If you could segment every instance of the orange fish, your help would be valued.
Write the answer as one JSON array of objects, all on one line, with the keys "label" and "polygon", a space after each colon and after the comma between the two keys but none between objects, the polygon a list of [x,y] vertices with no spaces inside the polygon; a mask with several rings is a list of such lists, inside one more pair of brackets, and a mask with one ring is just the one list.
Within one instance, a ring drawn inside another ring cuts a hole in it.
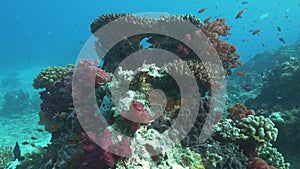
[{"label": "orange fish", "polygon": [[237,19],[242,17],[241,16],[241,15],[246,12],[247,9],[245,8],[243,9],[237,14],[235,18]]},{"label": "orange fish", "polygon": [[198,9],[198,13],[201,13],[207,10],[207,8],[203,8],[199,10]]},{"label": "orange fish", "polygon": [[236,73],[241,76],[246,77],[248,75],[246,73],[239,71]]},{"label": "orange fish", "polygon": [[239,66],[243,66],[243,63],[239,60],[237,58],[236,62]]},{"label": "orange fish", "polygon": [[254,31],[253,30],[252,35],[254,35],[259,33],[263,30],[259,29]]},{"label": "orange fish", "polygon": [[212,17],[211,16],[207,18],[202,22],[206,24],[207,23],[211,20]]}]

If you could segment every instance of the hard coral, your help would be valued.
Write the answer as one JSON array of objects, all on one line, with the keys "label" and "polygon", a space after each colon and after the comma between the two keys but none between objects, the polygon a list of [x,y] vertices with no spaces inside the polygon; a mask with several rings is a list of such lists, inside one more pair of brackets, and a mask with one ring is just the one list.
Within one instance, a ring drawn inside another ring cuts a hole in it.
[{"label": "hard coral", "polygon": [[245,134],[246,135],[254,137],[260,142],[261,141],[276,141],[278,132],[278,131],[277,127],[276,129],[274,123],[268,118],[262,117],[264,116],[258,116],[250,115],[246,118],[242,118],[240,122],[236,125],[240,128],[241,132]]},{"label": "hard coral", "polygon": [[227,110],[230,114],[229,113],[228,118],[232,119],[233,120],[240,120],[240,119],[248,117],[249,115],[253,115],[256,113],[252,110],[247,110],[247,108],[242,104],[239,103],[235,105],[234,106],[227,109]]},{"label": "hard coral", "polygon": [[33,82],[33,86],[35,89],[39,89],[44,88],[51,85],[54,85],[56,82],[61,81],[62,78],[74,68],[74,65],[70,64],[64,67],[49,67],[45,69],[44,69],[35,77]]}]

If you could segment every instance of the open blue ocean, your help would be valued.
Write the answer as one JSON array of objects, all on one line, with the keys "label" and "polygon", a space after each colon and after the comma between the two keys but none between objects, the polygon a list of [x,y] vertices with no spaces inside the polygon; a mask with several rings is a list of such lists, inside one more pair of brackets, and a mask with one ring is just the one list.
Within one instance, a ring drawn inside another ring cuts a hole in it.
[{"label": "open blue ocean", "polygon": [[133,0],[97,1],[93,0],[87,1],[12,0],[2,2],[0,8],[1,17],[0,36],[1,61],[0,76],[0,169],[157,169],[275,169],[300,169],[300,122],[300,2],[295,0],[269,0],[263,1],[251,0],[187,0],[141,1]]}]

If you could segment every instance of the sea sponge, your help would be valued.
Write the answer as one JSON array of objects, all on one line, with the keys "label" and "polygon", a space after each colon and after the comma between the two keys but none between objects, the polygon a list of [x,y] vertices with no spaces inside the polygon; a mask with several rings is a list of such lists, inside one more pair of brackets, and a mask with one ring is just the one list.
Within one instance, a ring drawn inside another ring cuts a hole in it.
[{"label": "sea sponge", "polygon": [[36,89],[41,89],[51,85],[54,85],[56,82],[61,81],[61,80],[65,75],[71,71],[72,71],[75,66],[71,64],[68,65],[64,67],[56,67],[58,66],[53,67],[49,67],[44,69],[34,78],[33,83],[33,87]]},{"label": "sea sponge", "polygon": [[275,127],[274,123],[268,118],[262,117],[264,116],[258,116],[250,115],[246,118],[242,118],[240,121],[237,125],[238,128],[240,128],[241,132],[245,134],[245,135],[252,136],[259,139],[259,141],[276,141],[278,133],[278,129],[276,128]]}]

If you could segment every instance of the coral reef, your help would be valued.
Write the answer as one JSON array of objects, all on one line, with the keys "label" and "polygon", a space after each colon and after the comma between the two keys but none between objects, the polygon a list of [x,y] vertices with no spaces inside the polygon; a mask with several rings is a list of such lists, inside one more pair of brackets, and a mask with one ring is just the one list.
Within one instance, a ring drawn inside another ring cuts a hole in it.
[{"label": "coral reef", "polygon": [[1,116],[8,117],[20,117],[20,116],[32,113],[37,112],[39,111],[39,107],[40,101],[37,99],[36,94],[32,94],[27,91],[21,90],[15,90],[17,91],[12,91],[6,92],[3,98],[2,109],[1,107],[0,112]]},{"label": "coral reef", "polygon": [[298,101],[300,96],[298,91],[300,91],[299,87],[298,82],[300,78],[300,67],[299,54],[298,56],[286,58],[284,62],[281,62],[279,66],[271,72],[267,79],[266,83],[262,89],[260,94],[254,99],[250,99],[245,103],[247,107],[253,108],[254,110],[264,109],[264,111],[268,111],[270,113],[276,111],[278,111],[296,108],[300,106]]},{"label": "coral reef", "polygon": [[[211,22],[207,20],[203,22],[191,15],[181,16],[165,16],[155,19],[150,19],[122,13],[102,15],[91,24],[91,31],[98,39],[95,44],[96,52],[103,59],[100,65],[98,61],[81,59],[75,67],[55,68],[44,69],[34,80],[34,87],[38,89],[43,88],[40,94],[42,101],[40,114],[40,124],[45,125],[46,130],[52,134],[51,142],[44,151],[26,156],[17,169],[30,168],[69,168],[73,169],[116,168],[124,169],[131,168],[190,168],[195,169],[214,168],[227,169],[231,168],[244,169],[249,165],[254,166],[255,162],[249,164],[249,160],[258,156],[260,151],[259,147],[268,142],[275,141],[278,133],[272,121],[261,116],[253,116],[254,112],[239,104],[229,110],[231,119],[224,119],[218,123],[221,113],[209,113],[215,104],[211,89],[213,85],[219,92],[223,84],[216,84],[220,79],[231,75],[231,69],[235,68],[238,63],[239,56],[236,52],[236,47],[220,39],[220,36],[227,36],[230,28],[223,18]],[[139,28],[156,27],[156,23],[184,23],[188,21],[195,25],[198,30],[194,32],[187,32],[183,38],[185,42],[191,42],[198,36],[201,30],[208,36],[211,47],[215,47],[222,64],[220,69],[214,64],[209,62],[204,64],[188,46],[179,40],[158,34],[143,33],[127,37],[117,43],[106,53],[101,50],[105,48],[105,40],[109,39],[109,35],[101,35],[97,30],[105,27],[104,25],[124,16],[128,16],[128,23],[134,22],[135,26]],[[165,49],[177,55],[183,61],[173,60],[167,63],[154,64],[138,62],[141,66],[137,68],[131,67],[133,60],[124,66],[118,66],[127,56],[143,48],[140,43],[144,38],[148,38],[149,48],[156,48]],[[205,135],[217,128],[212,138],[203,143],[199,139],[205,122],[210,116],[214,117],[204,130]],[[175,72],[183,77],[183,86],[189,90],[192,94],[180,93],[181,89],[175,78],[170,75]],[[192,89],[188,81],[195,76],[197,89]],[[262,160],[274,160],[260,152]],[[218,77],[214,77],[215,72],[222,72],[224,68],[225,73]],[[199,100],[190,98],[199,93]],[[90,104],[90,98],[95,99],[95,103]],[[170,126],[177,126],[166,133]],[[91,92],[84,92],[89,89],[96,89]],[[102,125],[94,127],[94,123]],[[187,132],[186,125],[191,128]],[[126,91],[120,90],[126,86]],[[81,96],[82,101],[75,96]],[[176,122],[180,118],[182,122]],[[164,94],[159,93],[160,89]]]},{"label": "coral reef", "polygon": [[[272,69],[266,76],[265,81],[260,93],[258,94],[256,98],[249,99],[244,103],[248,107],[255,110],[257,114],[262,115],[271,119],[279,129],[278,139],[274,144],[284,155],[287,160],[291,162],[291,168],[294,168],[300,165],[298,147],[296,146],[299,140],[299,124],[296,122],[299,121],[299,90],[299,83],[300,76],[299,72],[300,68],[299,61],[299,54],[300,40],[293,45],[287,45],[280,48],[271,56],[272,58],[270,65],[258,65],[261,68],[272,65]],[[269,55],[267,55],[261,59],[261,63],[269,58]]]}]

